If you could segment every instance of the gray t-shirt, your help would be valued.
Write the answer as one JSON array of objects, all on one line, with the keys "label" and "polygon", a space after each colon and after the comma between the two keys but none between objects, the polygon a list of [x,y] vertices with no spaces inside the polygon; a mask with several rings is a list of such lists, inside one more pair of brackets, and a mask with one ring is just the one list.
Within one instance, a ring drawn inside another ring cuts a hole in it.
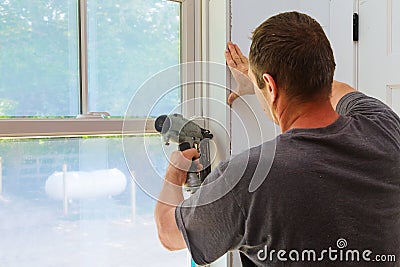
[{"label": "gray t-shirt", "polygon": [[[219,165],[208,177],[200,190],[177,207],[175,215],[178,226],[196,263],[202,265],[210,263],[232,250],[239,250],[258,266],[400,266],[400,119],[392,110],[381,102],[357,91],[342,97],[336,111],[341,115],[337,121],[325,128],[311,129],[293,129],[279,135],[276,139],[249,150]],[[377,260],[387,260],[386,264]]]}]

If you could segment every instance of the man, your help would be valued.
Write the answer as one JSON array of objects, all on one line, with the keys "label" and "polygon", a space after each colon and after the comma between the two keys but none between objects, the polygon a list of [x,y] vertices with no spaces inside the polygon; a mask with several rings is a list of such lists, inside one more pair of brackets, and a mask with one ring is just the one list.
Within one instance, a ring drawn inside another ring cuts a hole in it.
[{"label": "man", "polygon": [[[366,96],[347,85],[333,81],[335,63],[331,46],[320,25],[307,15],[295,12],[288,12],[271,17],[254,31],[248,62],[236,45],[229,43],[226,53],[227,62],[239,84],[237,92],[229,96],[228,102],[232,103],[237,97],[253,90],[264,110],[281,127],[282,133],[276,139],[249,150],[220,165],[209,176],[200,190],[190,198],[183,201],[181,186],[185,182],[187,170],[193,158],[200,157],[195,149],[173,153],[165,178],[165,184],[156,207],[155,216],[161,242],[169,250],[189,248],[193,258],[200,265],[211,263],[230,250],[240,250],[248,259],[247,266],[399,266],[400,259],[400,119],[391,109],[378,100]],[[255,87],[249,86],[239,74],[247,72]]]}]

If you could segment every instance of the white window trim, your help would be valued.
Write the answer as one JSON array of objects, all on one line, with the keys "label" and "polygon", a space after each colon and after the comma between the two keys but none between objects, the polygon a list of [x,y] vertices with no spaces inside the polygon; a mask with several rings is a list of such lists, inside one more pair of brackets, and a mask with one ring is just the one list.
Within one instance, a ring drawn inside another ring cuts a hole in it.
[{"label": "white window trim", "polygon": [[[0,119],[0,138],[57,137],[80,136],[111,135],[136,134],[142,134],[155,133],[154,124],[154,119],[132,119],[124,120],[124,118],[100,118],[42,119]],[[200,61],[201,57],[201,47],[195,46],[201,36],[199,23],[201,23],[201,0],[168,0],[171,1],[181,3],[181,63],[187,62]],[[81,104],[80,109],[81,114],[88,114],[88,76],[87,25],[87,7],[86,0],[78,0],[79,10],[78,16],[79,18],[80,76],[80,100]],[[184,88],[182,92],[182,104],[198,96],[199,92],[195,92],[196,88],[188,84],[188,88]],[[202,114],[198,111],[202,108],[191,105],[183,105],[183,115],[191,117]],[[184,80],[194,80],[196,70],[186,70],[182,75]],[[123,131],[123,127],[124,121],[130,125],[129,132]]]},{"label": "white window trim", "polygon": [[[182,63],[197,62],[204,60],[202,53],[202,44],[203,38],[201,28],[202,30],[202,0],[182,0],[182,24],[181,32],[182,34],[182,51],[181,55],[182,59]],[[184,84],[182,91],[182,112],[186,118],[203,116],[201,103],[197,101],[187,101],[201,97],[201,88],[198,84],[194,84],[191,82],[201,80],[201,69],[196,68],[198,64],[191,64],[181,69],[182,71],[182,84]]]},{"label": "white window trim", "polygon": [[[50,137],[72,137],[98,135],[126,135],[147,134],[156,133],[154,126],[155,119],[129,119],[125,120],[121,119],[114,119],[36,119],[32,120],[28,119],[12,119],[0,120],[0,138],[27,138]],[[122,131],[124,123],[129,124],[129,131]]]},{"label": "white window trim", "polygon": [[88,62],[88,40],[87,17],[87,0],[78,0],[78,15],[79,21],[78,19],[79,24],[78,29],[79,27],[79,49],[80,69],[79,67],[80,75],[80,114],[88,114],[89,110],[88,108],[89,96],[89,87],[88,82],[89,84],[88,67],[89,67]]}]

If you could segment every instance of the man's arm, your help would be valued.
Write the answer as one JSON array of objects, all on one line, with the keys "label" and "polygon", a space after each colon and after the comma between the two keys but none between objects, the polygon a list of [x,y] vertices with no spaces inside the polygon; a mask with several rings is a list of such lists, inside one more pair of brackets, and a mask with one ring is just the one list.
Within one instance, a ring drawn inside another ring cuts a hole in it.
[{"label": "man's arm", "polygon": [[183,201],[182,185],[186,182],[187,171],[191,164],[193,158],[199,158],[200,156],[196,149],[192,149],[181,152],[175,152],[171,155],[170,164],[166,172],[164,184],[157,203],[154,214],[160,241],[165,248],[171,251],[180,250],[187,247],[183,237],[177,226],[175,215],[176,206]]},{"label": "man's arm", "polygon": [[334,81],[332,85],[332,90],[331,103],[335,111],[339,102],[343,97],[349,93],[358,91],[347,84],[341,82],[335,81]]}]

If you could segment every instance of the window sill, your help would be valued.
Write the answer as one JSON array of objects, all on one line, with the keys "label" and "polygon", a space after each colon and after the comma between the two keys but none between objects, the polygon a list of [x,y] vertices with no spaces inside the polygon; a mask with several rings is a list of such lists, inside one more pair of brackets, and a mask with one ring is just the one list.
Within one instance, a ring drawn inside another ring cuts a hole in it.
[{"label": "window sill", "polygon": [[127,119],[101,118],[91,119],[85,118],[87,119],[0,119],[0,138],[20,138],[53,137],[89,136],[108,135],[124,135],[147,134],[157,133],[154,127],[155,119]]}]

